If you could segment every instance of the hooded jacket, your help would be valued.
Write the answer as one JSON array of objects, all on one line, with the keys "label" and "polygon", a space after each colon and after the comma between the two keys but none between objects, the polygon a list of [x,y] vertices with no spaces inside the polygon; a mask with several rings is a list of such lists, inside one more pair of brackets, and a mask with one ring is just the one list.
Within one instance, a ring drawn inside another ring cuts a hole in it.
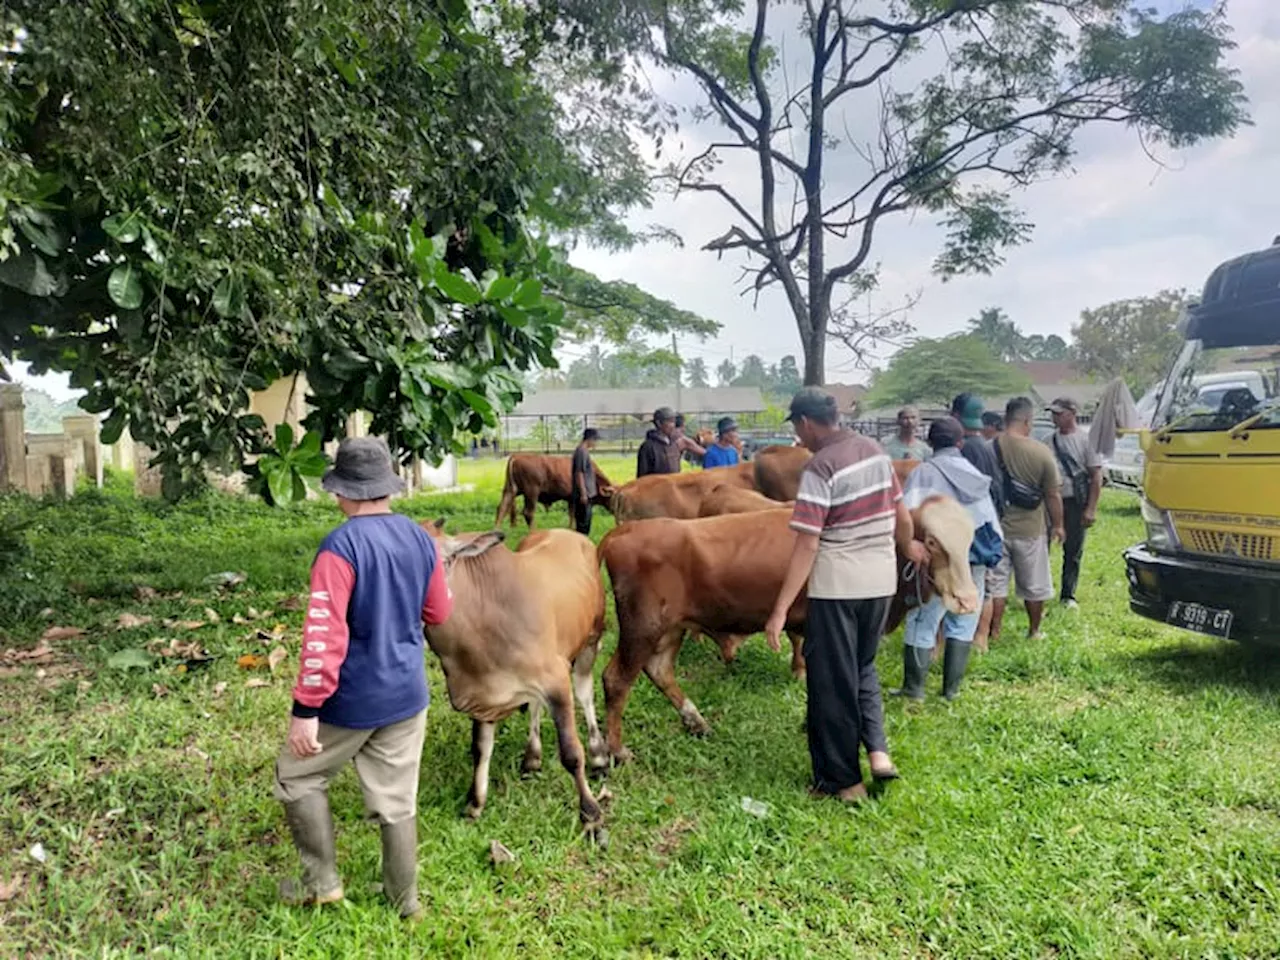
[{"label": "hooded jacket", "polygon": [[943,495],[951,497],[965,507],[974,523],[975,532],[988,524],[999,538],[1003,539],[1002,527],[994,504],[991,498],[991,478],[980,471],[962,456],[959,449],[953,447],[936,451],[933,457],[909,474],[903,491],[905,506],[913,510],[931,495]]}]

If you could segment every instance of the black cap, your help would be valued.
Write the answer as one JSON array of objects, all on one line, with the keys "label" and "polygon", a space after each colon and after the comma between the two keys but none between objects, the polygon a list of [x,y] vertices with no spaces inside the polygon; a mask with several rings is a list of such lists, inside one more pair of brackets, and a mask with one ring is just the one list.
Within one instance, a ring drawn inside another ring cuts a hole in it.
[{"label": "black cap", "polygon": [[717,423],[717,432],[720,437],[732,431],[738,429],[738,423],[731,417],[723,417]]},{"label": "black cap", "polygon": [[794,395],[791,401],[789,414],[784,420],[794,422],[803,417],[807,417],[820,423],[829,424],[836,422],[839,414],[837,402],[833,396],[816,387],[805,387]]},{"label": "black cap", "polygon": [[652,419],[654,424],[657,425],[675,420],[675,413],[671,407],[663,406],[656,409]]},{"label": "black cap", "polygon": [[953,417],[943,417],[932,422],[928,430],[927,441],[934,450],[958,446],[964,439],[965,434],[963,425]]},{"label": "black cap", "polygon": [[385,441],[377,437],[345,438],[339,445],[333,468],[324,475],[321,486],[327,491],[350,500],[359,501],[379,500],[405,489],[404,481],[395,473],[391,456]]}]

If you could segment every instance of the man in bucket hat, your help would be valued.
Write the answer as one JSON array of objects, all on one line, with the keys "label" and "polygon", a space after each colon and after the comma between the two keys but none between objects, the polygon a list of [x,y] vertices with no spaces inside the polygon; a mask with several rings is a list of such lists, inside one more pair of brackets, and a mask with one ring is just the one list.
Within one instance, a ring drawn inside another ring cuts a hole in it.
[{"label": "man in bucket hat", "polygon": [[390,512],[390,496],[404,489],[384,441],[367,437],[345,439],[321,485],[334,495],[347,520],[322,541],[311,572],[310,595],[288,736],[275,764],[275,796],[284,804],[287,822],[302,863],[303,889],[281,886],[287,900],[318,904],[340,901],[344,893],[336,864],[334,829],[327,796],[328,783],[349,760],[354,763],[368,813],[381,824],[383,892],[404,917],[418,917],[416,796],[429,693],[425,673],[423,621],[433,626],[447,620],[453,603],[432,538],[409,518]]}]

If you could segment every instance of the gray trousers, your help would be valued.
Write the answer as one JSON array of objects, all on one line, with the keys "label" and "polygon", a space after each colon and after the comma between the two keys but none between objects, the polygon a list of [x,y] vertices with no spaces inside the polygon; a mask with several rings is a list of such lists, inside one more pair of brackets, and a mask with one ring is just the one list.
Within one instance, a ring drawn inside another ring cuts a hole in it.
[{"label": "gray trousers", "polygon": [[868,752],[887,751],[881,687],[875,662],[891,598],[863,599],[808,599],[804,651],[807,666],[808,707],[806,727],[816,789],[830,794],[862,782],[860,750],[864,743]]},{"label": "gray trousers", "polygon": [[329,782],[350,760],[354,763],[368,816],[382,824],[395,824],[415,816],[417,811],[417,791],[426,720],[426,710],[404,720],[377,729],[354,729],[320,723],[318,737],[323,749],[315,756],[299,759],[284,744],[276,761],[275,797],[286,804],[315,792],[327,791]]}]

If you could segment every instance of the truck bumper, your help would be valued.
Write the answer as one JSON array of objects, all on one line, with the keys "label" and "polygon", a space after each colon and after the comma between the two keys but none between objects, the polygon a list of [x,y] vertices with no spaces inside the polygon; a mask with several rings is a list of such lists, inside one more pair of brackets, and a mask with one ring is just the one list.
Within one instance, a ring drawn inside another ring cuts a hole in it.
[{"label": "truck bumper", "polygon": [[1229,610],[1234,615],[1229,638],[1241,642],[1274,645],[1280,644],[1280,571],[1241,564],[1224,563],[1206,558],[1156,554],[1140,544],[1124,552],[1130,591],[1130,608],[1134,613],[1155,621],[1168,622],[1171,604],[1180,601],[1219,610]]}]

